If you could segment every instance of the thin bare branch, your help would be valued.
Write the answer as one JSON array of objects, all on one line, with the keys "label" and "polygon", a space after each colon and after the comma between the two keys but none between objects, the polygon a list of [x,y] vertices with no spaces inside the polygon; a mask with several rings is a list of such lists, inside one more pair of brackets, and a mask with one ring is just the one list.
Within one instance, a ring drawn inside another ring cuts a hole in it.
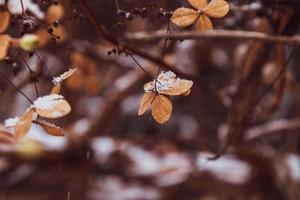
[{"label": "thin bare branch", "polygon": [[242,40],[254,40],[267,42],[274,43],[280,43],[292,45],[300,45],[300,36],[293,36],[291,37],[287,36],[283,36],[269,35],[264,33],[251,31],[226,30],[211,30],[213,31],[201,32],[188,31],[180,32],[173,32],[167,35],[165,32],[161,31],[156,32],[130,33],[127,34],[127,38],[131,40],[145,40],[143,41],[158,39],[168,36],[169,39],[178,40],[192,40],[215,39],[219,39]]}]

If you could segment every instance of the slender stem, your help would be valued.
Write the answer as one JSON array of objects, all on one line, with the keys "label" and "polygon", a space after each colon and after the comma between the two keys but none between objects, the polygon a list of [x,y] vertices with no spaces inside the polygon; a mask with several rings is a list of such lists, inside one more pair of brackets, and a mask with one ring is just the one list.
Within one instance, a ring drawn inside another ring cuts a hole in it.
[{"label": "slender stem", "polygon": [[115,0],[115,3],[117,11],[118,11],[122,10],[120,8],[119,1],[117,0]]},{"label": "slender stem", "polygon": [[[165,62],[164,61],[164,59],[166,51],[167,44],[168,40],[168,36],[167,36],[170,30],[170,18],[168,18],[167,28],[166,32],[166,36],[164,40],[163,49],[161,60],[161,63]],[[159,65],[156,75],[155,80],[155,90],[157,93],[157,87],[158,77],[160,73],[162,67],[163,67],[162,63],[161,65]]]},{"label": "slender stem", "polygon": [[36,52],[34,52],[34,53],[38,59],[43,65],[48,73],[49,73],[52,78],[53,76],[53,74],[52,74],[47,66],[47,64],[46,66],[42,58],[40,57],[42,56],[38,56],[40,55]]},{"label": "slender stem", "polygon": [[22,15],[26,14],[25,13],[25,10],[23,2],[23,0],[20,0],[22,11]]},{"label": "slender stem", "polygon": [[10,85],[16,89],[16,91],[17,91],[25,97],[28,101],[29,102],[32,104],[33,104],[33,101],[22,91],[17,87],[16,87],[14,83],[5,76],[5,74],[3,74],[0,70],[0,76],[7,81]]},{"label": "slender stem", "polygon": [[[32,77],[34,74],[34,73],[30,67],[29,65],[21,54],[19,54],[20,57],[23,62],[29,71]],[[39,93],[37,85],[35,80],[33,80],[33,83],[37,97],[39,97]]]}]

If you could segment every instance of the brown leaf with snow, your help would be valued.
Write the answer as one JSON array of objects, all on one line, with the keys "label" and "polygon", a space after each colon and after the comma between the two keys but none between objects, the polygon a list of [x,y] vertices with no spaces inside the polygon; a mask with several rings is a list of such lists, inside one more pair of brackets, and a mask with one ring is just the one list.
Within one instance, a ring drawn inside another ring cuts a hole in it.
[{"label": "brown leaf with snow", "polygon": [[37,120],[36,123],[42,127],[48,134],[55,136],[65,136],[65,131],[60,127],[56,126],[56,125],[43,120]]},{"label": "brown leaf with snow", "polygon": [[32,125],[33,115],[34,117],[35,110],[34,108],[30,108],[30,109],[26,111],[24,115],[20,118],[16,125],[15,129],[14,140],[18,142],[27,134],[30,129]]},{"label": "brown leaf with snow", "polygon": [[44,96],[37,99],[33,104],[36,109],[36,112],[41,116],[47,118],[58,118],[62,117],[66,115],[71,111],[71,107],[67,101],[65,100],[63,96],[56,94],[52,94],[50,95]]}]

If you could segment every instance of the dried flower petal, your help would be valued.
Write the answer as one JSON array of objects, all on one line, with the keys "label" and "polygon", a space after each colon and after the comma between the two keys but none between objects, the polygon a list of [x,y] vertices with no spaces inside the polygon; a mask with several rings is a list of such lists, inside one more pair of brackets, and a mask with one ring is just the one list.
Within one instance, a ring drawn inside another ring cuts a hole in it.
[{"label": "dried flower petal", "polygon": [[138,115],[141,115],[146,112],[149,107],[151,106],[152,102],[154,99],[156,95],[154,92],[150,92],[152,93],[144,93],[143,97],[142,98],[140,103],[140,107],[138,111]]},{"label": "dried flower petal", "polygon": [[34,108],[30,108],[30,109],[26,111],[24,115],[21,117],[16,125],[14,137],[15,141],[19,142],[23,137],[27,134],[31,127],[33,118],[35,111],[35,109]]},{"label": "dried flower petal", "polygon": [[65,131],[61,128],[55,125],[43,120],[37,120],[36,123],[40,125],[48,134],[55,136],[65,136]]},{"label": "dried flower petal", "polygon": [[170,117],[172,112],[172,104],[168,97],[167,97],[163,95],[157,95],[153,101],[152,106],[152,115],[156,122],[162,124],[169,120]]},{"label": "dried flower petal", "polygon": [[208,1],[206,0],[188,0],[189,4],[193,7],[198,10],[200,10],[205,7],[208,3]]},{"label": "dried flower petal", "polygon": [[213,29],[213,26],[211,21],[208,17],[204,15],[200,15],[199,19],[197,20],[196,29],[197,31],[201,32],[211,30]]},{"label": "dried flower petal", "polygon": [[190,25],[194,23],[198,16],[197,11],[193,10],[194,9],[184,8],[177,8],[172,15],[171,20],[172,22],[178,26],[183,27],[189,26]]},{"label": "dried flower petal", "polygon": [[71,111],[71,107],[67,101],[65,100],[63,96],[56,94],[52,94],[47,96],[39,97],[35,102],[34,100],[34,104],[33,104],[36,109],[37,112],[40,116],[48,118],[58,118],[62,117],[66,115]]},{"label": "dried flower petal", "polygon": [[7,28],[9,24],[10,20],[10,16],[9,12],[5,11],[1,12],[0,13],[0,20],[1,18],[0,23],[0,33],[4,32]]},{"label": "dried flower petal", "polygon": [[204,14],[210,17],[219,18],[224,17],[229,11],[229,5],[226,1],[222,0],[213,0],[202,10]]},{"label": "dried flower petal", "polygon": [[70,69],[59,76],[53,78],[53,83],[56,84],[60,83],[72,75],[73,75],[73,73],[78,69],[76,68],[72,69],[71,67]]},{"label": "dried flower petal", "polygon": [[1,35],[0,36],[0,60],[1,60],[5,57],[6,57],[8,49],[10,45],[10,43],[11,37],[9,35],[5,34]]}]

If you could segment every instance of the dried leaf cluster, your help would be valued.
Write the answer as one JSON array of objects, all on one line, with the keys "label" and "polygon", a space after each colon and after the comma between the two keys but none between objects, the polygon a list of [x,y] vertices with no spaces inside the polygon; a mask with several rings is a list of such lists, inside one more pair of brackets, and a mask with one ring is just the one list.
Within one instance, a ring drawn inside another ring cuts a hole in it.
[{"label": "dried leaf cluster", "polygon": [[[0,133],[1,137],[6,138],[6,141],[14,141],[9,138],[13,137],[15,142],[19,142],[29,131],[33,123],[34,123],[40,126],[49,134],[55,136],[64,136],[65,134],[64,130],[56,125],[46,121],[39,118],[41,117],[51,119],[61,118],[70,113],[71,107],[69,103],[65,99],[62,95],[59,95],[62,82],[73,74],[77,70],[75,69],[71,69],[57,77],[53,79],[54,84],[55,84],[51,92],[51,94],[37,98],[21,117],[10,118],[5,121],[5,128]],[[14,128],[13,135],[9,133],[8,128]]]},{"label": "dried leaf cluster", "polygon": [[184,95],[188,95],[193,84],[193,81],[177,78],[173,72],[170,71],[166,72],[161,72],[158,77],[154,80],[144,85],[145,94],[143,96],[140,103],[140,107],[137,115],[142,115],[151,107],[152,111],[152,115],[156,122],[162,124],[169,120],[172,113],[172,109],[173,107],[170,98],[170,96]]},{"label": "dried leaf cluster", "polygon": [[195,9],[187,8],[179,8],[175,10],[171,17],[171,21],[175,24],[180,27],[186,27],[192,25],[196,20],[196,30],[199,31],[205,31],[213,29],[213,26],[211,21],[208,17],[217,18],[221,18],[225,16],[229,11],[229,7],[228,3],[224,0],[211,0],[209,4],[207,0],[188,0],[189,4]]}]

